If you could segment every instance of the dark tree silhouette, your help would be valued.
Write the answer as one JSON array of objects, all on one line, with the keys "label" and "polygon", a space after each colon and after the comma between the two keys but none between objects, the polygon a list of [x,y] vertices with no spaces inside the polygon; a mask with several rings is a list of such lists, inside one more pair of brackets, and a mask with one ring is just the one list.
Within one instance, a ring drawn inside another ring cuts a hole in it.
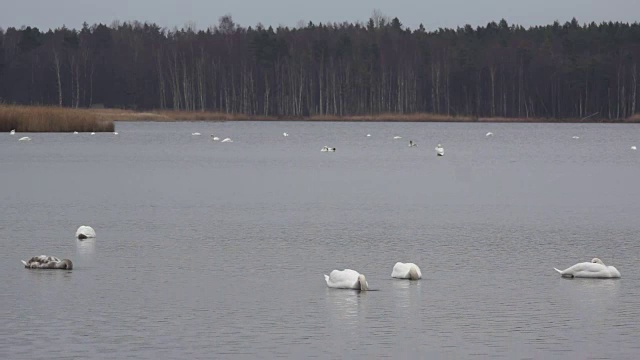
[{"label": "dark tree silhouette", "polygon": [[577,20],[526,29],[503,20],[475,28],[469,25],[453,29],[439,29],[428,33],[421,24],[415,31],[406,28],[398,18],[390,19],[376,11],[367,23],[313,24],[298,28],[240,27],[229,14],[221,17],[218,26],[198,31],[192,26],[169,30],[153,24],[134,22],[89,25],[85,23],[80,30],[60,28],[43,32],[34,27],[0,29],[0,101],[21,104],[45,104],[72,107],[104,106],[137,109],[167,109],[237,113],[275,116],[397,114],[424,112],[456,116],[528,118],[583,118],[624,119],[638,112],[638,64],[640,60],[640,24],[610,23],[580,25]]}]

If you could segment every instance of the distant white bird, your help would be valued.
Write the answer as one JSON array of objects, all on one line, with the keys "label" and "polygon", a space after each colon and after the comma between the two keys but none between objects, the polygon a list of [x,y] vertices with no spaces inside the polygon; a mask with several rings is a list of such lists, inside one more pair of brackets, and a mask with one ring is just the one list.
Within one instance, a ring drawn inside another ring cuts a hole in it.
[{"label": "distant white bird", "polygon": [[40,256],[36,256],[27,261],[21,260],[25,268],[34,269],[61,269],[72,270],[73,266],[71,260],[67,259],[61,260],[53,256],[41,255]]},{"label": "distant white bird", "polygon": [[112,133],[115,135],[116,135],[120,134],[117,132]]},{"label": "distant white bird", "polygon": [[394,136],[393,139],[402,139],[402,137],[400,136]]},{"label": "distant white bird", "polygon": [[221,141],[221,142],[225,143],[226,142],[233,142],[230,138],[226,138]]},{"label": "distant white bird", "polygon": [[285,132],[284,131],[283,136],[288,137],[289,135],[289,134]]},{"label": "distant white bird", "polygon": [[416,147],[417,145],[416,143],[411,140],[410,139],[408,146],[411,147]]},{"label": "distant white bird", "polygon": [[195,136],[199,136],[202,134],[198,132],[195,132],[190,135]]},{"label": "distant white bird", "polygon": [[331,148],[333,147],[324,146],[321,150],[321,152],[335,152],[336,150],[336,148],[335,147]]},{"label": "distant white bird", "polygon": [[420,269],[416,264],[412,263],[406,263],[398,262],[394,265],[391,276],[394,278],[416,280],[421,279],[422,277]]},{"label": "distant white bird", "polygon": [[368,134],[365,136],[370,137],[371,137],[371,134]]},{"label": "distant white bird", "polygon": [[579,139],[581,137],[577,136],[574,136],[571,138],[575,139]]},{"label": "distant white bird", "polygon": [[218,141],[220,140],[219,137],[215,136],[213,134],[211,135],[210,136],[213,141]]},{"label": "distant white bird", "polygon": [[631,146],[631,150],[637,150],[636,146]]},{"label": "distant white bird", "polygon": [[91,135],[95,135],[95,132],[92,132]]},{"label": "distant white bird", "polygon": [[76,131],[74,131],[73,134],[78,134],[78,132]]},{"label": "distant white bird", "polygon": [[15,135],[15,129],[13,129],[10,131],[10,135]]},{"label": "distant white bird", "polygon": [[91,238],[95,238],[96,236],[95,230],[92,227],[83,225],[77,229],[76,234],[75,233],[76,238],[83,240],[84,239]]},{"label": "distant white bird", "polygon": [[21,138],[17,140],[19,141],[31,141],[31,138],[26,136],[25,137],[21,137]]},{"label": "distant white bird", "polygon": [[444,149],[441,144],[438,144],[436,148],[435,148],[437,156],[443,156],[444,154]]},{"label": "distant white bird", "polygon": [[564,270],[554,269],[564,277],[597,278],[620,278],[621,276],[620,272],[613,266],[607,266],[598,258],[594,258],[589,262],[584,262],[576,264]]},{"label": "distant white bird", "polygon": [[486,135],[486,137],[489,137],[495,135],[491,132],[487,132]]},{"label": "distant white bird", "polygon": [[364,291],[368,290],[368,284],[364,275],[350,269],[346,269],[342,271],[338,270],[334,270],[328,275],[324,275],[327,286],[331,288],[352,289]]}]

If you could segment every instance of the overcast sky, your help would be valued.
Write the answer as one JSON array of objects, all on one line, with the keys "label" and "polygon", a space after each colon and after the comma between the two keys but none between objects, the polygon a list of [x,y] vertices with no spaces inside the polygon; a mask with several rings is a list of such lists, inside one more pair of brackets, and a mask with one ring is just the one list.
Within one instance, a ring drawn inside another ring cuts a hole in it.
[{"label": "overcast sky", "polygon": [[217,23],[219,16],[231,14],[235,22],[245,27],[253,26],[259,22],[267,26],[295,26],[300,22],[366,22],[375,8],[390,17],[398,17],[405,26],[415,28],[421,23],[430,30],[440,27],[454,27],[470,24],[474,26],[481,25],[504,18],[509,22],[526,26],[548,24],[558,19],[562,24],[575,16],[580,23],[608,21],[634,22],[640,20],[640,0],[439,0],[255,0],[60,0],[0,0],[0,27],[5,29],[9,27],[34,26],[44,30],[65,25],[70,28],[79,28],[83,22],[111,24],[113,20],[128,21],[134,20],[152,22],[164,27],[181,27],[191,21],[201,30]]}]

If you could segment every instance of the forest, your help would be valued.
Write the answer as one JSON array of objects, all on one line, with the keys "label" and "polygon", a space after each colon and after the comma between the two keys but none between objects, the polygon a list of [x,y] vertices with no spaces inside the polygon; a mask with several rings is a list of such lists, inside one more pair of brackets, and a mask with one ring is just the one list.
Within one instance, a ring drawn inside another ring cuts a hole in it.
[{"label": "forest", "polygon": [[243,27],[234,23],[230,14],[221,17],[216,25],[202,31],[189,24],[182,28],[166,29],[151,23],[115,22],[109,25],[85,23],[80,30],[63,27],[45,31],[30,27],[0,29],[0,104],[49,105],[74,108],[115,108],[137,110],[203,111],[289,118],[323,115],[330,116],[430,113],[453,117],[457,116],[523,119],[628,119],[638,111],[638,64],[640,60],[640,25],[615,22],[580,24],[577,20],[527,28],[503,20],[475,28],[469,25],[453,29],[443,28],[428,32],[422,24],[414,30],[405,26],[397,19],[374,13],[366,23],[310,23],[293,27]]}]

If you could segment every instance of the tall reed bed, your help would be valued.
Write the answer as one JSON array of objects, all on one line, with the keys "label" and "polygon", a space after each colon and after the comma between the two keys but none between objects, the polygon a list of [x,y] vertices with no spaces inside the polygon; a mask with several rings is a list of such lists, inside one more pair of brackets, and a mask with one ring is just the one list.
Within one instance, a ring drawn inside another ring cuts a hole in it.
[{"label": "tall reed bed", "polygon": [[14,129],[18,132],[71,132],[75,131],[82,132],[110,132],[114,131],[114,124],[112,120],[107,119],[103,119],[89,110],[56,107],[38,106],[0,105],[0,132],[7,132]]}]

